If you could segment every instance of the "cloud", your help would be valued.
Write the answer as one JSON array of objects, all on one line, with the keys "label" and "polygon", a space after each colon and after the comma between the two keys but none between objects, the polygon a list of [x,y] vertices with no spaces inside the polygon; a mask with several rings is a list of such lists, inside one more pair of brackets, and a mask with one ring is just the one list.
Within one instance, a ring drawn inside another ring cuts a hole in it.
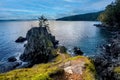
[{"label": "cloud", "polygon": [[36,11],[30,10],[22,9],[18,9],[6,8],[0,8],[0,11],[11,12],[24,12],[29,13],[30,12],[31,13]]},{"label": "cloud", "polygon": [[90,12],[103,10],[105,7],[106,6],[112,2],[112,1],[116,1],[114,0],[28,0],[30,1],[24,0],[1,0],[0,3],[0,16],[6,16],[4,17],[8,16],[6,17],[15,16],[13,17],[22,16],[20,15],[27,17],[25,16],[30,17],[32,17],[30,16],[36,17],[42,14],[46,15],[47,16],[52,18],[56,18],[64,16],[79,14],[88,13]]}]

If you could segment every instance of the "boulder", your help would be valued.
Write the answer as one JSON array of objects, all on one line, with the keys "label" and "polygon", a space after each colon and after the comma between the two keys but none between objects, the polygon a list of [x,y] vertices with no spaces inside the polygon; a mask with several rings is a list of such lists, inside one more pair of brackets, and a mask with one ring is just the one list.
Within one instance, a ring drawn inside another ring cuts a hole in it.
[{"label": "boulder", "polygon": [[8,72],[9,71],[14,69],[20,65],[22,64],[19,62],[7,62],[9,63],[4,63],[0,64],[0,73]]},{"label": "boulder", "polygon": [[25,38],[21,36],[14,42],[19,43],[26,41],[26,38]]},{"label": "boulder", "polygon": [[76,47],[75,46],[73,50],[76,55],[83,55],[83,52],[79,49],[81,48]]},{"label": "boulder", "polygon": [[13,56],[12,56],[8,58],[8,62],[15,62],[17,59]]}]

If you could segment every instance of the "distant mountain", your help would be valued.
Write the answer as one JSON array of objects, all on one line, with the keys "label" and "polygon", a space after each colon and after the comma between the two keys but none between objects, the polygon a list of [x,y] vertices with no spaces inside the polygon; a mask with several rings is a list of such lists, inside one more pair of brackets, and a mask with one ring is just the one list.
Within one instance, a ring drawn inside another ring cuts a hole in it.
[{"label": "distant mountain", "polygon": [[82,14],[70,16],[65,17],[57,19],[55,20],[68,21],[97,21],[98,16],[104,11],[98,11],[100,12],[96,12],[90,13]]}]

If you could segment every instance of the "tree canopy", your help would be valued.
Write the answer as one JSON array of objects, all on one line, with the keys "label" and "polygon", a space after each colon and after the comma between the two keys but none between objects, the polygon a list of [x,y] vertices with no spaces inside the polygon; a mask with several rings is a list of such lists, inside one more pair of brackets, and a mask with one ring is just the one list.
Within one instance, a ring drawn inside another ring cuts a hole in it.
[{"label": "tree canopy", "polygon": [[120,29],[120,0],[116,0],[116,1],[111,3],[111,4],[107,6],[104,12],[100,14],[99,18],[98,18],[102,23],[111,27],[119,27]]}]

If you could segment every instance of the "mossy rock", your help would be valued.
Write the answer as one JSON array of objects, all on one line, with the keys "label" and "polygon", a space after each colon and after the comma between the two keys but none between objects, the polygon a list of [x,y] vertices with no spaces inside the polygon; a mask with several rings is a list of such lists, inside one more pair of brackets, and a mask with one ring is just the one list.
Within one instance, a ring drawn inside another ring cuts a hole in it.
[{"label": "mossy rock", "polygon": [[[29,68],[17,69],[6,73],[0,74],[0,80],[53,80],[50,75],[57,73],[61,70],[58,66],[60,64],[64,61],[62,57],[64,56],[59,55],[54,59],[53,63],[52,61],[47,63],[38,64],[34,66],[31,68]],[[68,54],[62,54],[64,55],[66,59],[70,57],[71,56],[66,55]]]},{"label": "mossy rock", "polygon": [[95,75],[96,73],[94,65],[93,65],[91,60],[88,58],[83,56],[71,57],[67,54],[58,54],[58,56],[52,61],[48,63],[38,64],[34,66],[31,68],[29,68],[17,69],[6,73],[0,74],[0,80],[54,80],[51,76],[52,74],[52,76],[57,74],[58,76],[59,71],[60,73],[62,69],[61,69],[59,65],[60,65],[66,62],[72,60],[70,61],[80,59],[85,61],[86,65],[84,66],[86,66],[86,70],[84,71],[82,76],[84,79],[85,80],[93,80],[95,79]]},{"label": "mossy rock", "polygon": [[66,53],[67,52],[67,48],[64,46],[59,46],[59,52],[62,53]]},{"label": "mossy rock", "polygon": [[115,78],[118,80],[120,80],[120,66],[116,67],[114,69]]}]

